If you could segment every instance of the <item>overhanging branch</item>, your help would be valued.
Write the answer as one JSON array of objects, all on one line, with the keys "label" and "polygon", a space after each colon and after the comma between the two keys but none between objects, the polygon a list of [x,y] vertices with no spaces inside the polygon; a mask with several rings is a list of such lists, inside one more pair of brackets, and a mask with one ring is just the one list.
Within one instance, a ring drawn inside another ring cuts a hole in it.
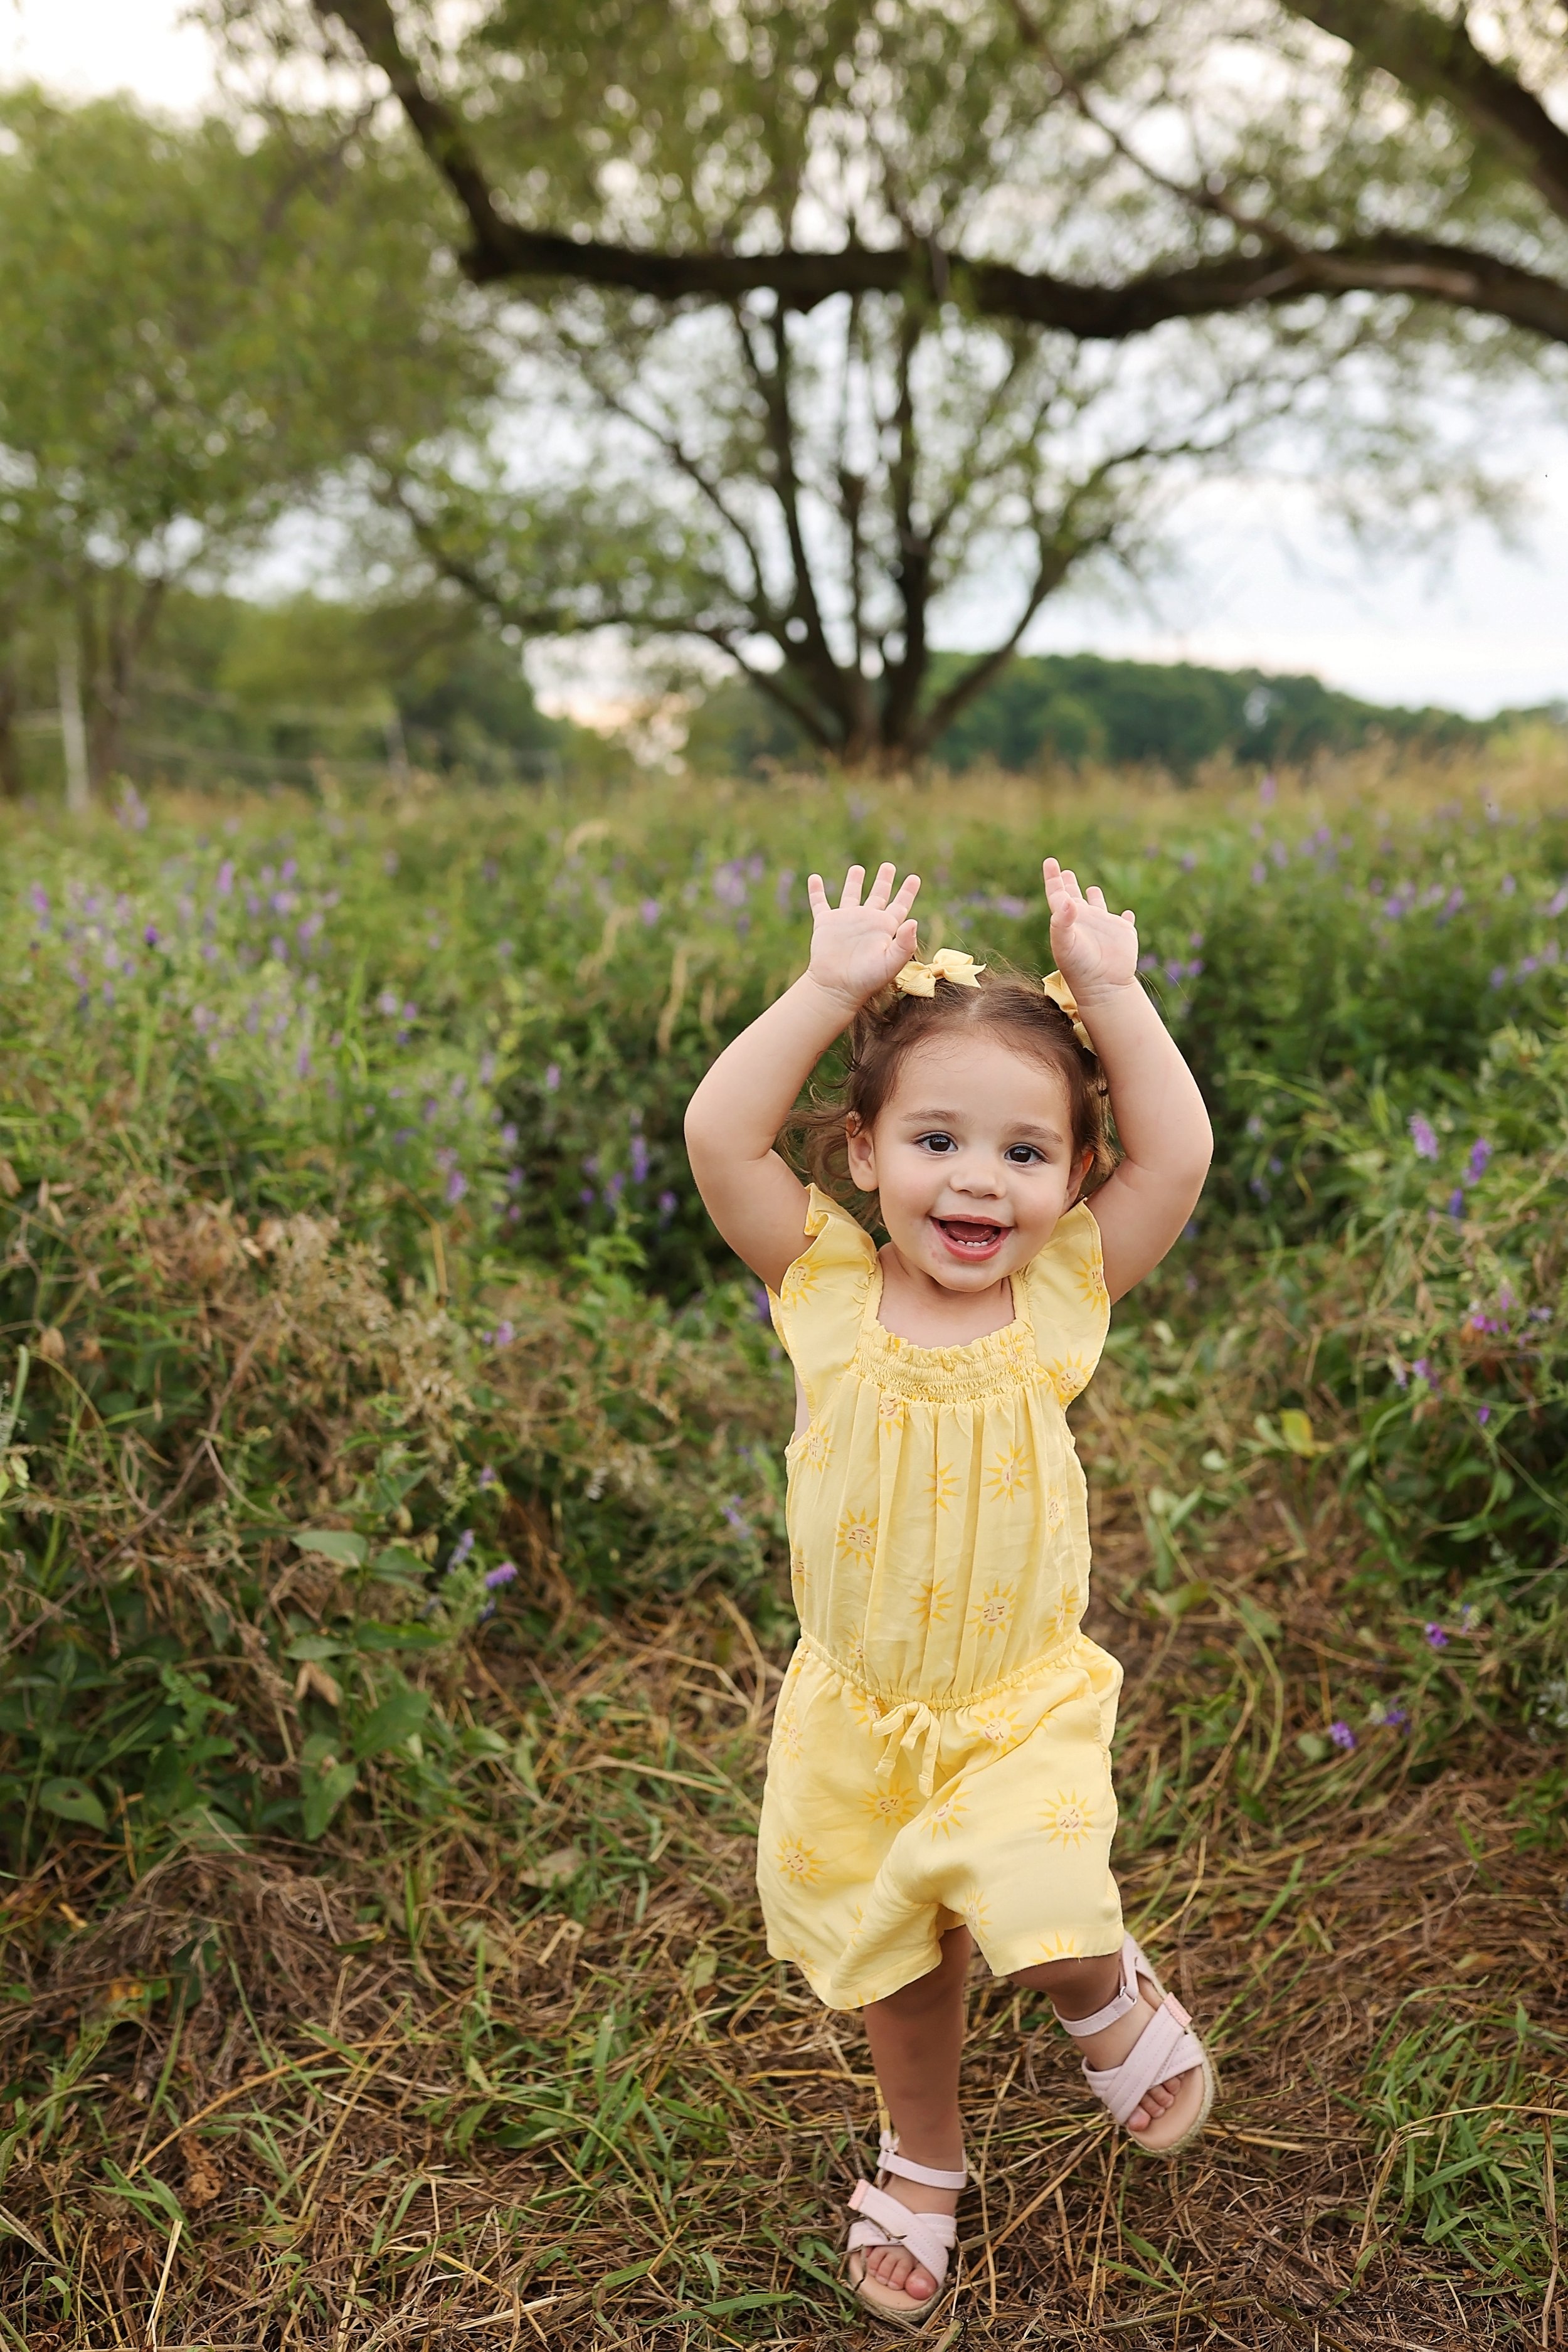
[{"label": "overhanging branch", "polygon": [[1348,45],[1365,63],[1381,67],[1414,91],[1442,99],[1465,119],[1471,131],[1520,166],[1558,215],[1568,222],[1568,134],[1514,75],[1488,58],[1471,41],[1463,12],[1451,16],[1400,5],[1400,0],[1284,0],[1292,11]]},{"label": "overhanging branch", "polygon": [[[427,89],[399,38],[390,0],[313,0],[319,16],[339,19],[387,79],[423,148],[462,206],[472,234],[462,265],[476,284],[554,278],[640,293],[659,299],[736,303],[749,293],[772,292],[787,307],[806,310],[837,295],[903,294],[928,305],[955,296],[982,316],[1054,330],[1085,341],[1125,341],[1173,320],[1222,316],[1323,294],[1396,295],[1473,309],[1568,345],[1568,286],[1478,248],[1390,235],[1349,240],[1323,248],[1262,249],[1134,277],[1120,285],[1093,285],[949,254],[928,238],[877,248],[853,241],[834,251],[786,250],[746,255],[720,250],[658,251],[523,227],[503,215],[457,113]],[[1541,168],[1556,172],[1554,141],[1568,152],[1568,142],[1521,87],[1475,54],[1475,63],[1505,89],[1471,79],[1496,115],[1510,91],[1541,122],[1511,121],[1515,143],[1530,131]],[[1409,15],[1366,0],[1313,0],[1309,14],[1327,29]],[[1567,156],[1563,196],[1568,208]]]}]

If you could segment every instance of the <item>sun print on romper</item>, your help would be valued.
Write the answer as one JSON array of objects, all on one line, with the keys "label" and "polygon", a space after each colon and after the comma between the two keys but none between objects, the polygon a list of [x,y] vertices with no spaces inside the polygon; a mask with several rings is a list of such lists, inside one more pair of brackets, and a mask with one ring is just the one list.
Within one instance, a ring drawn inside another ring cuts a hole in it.
[{"label": "sun print on romper", "polygon": [[792,1707],[778,1716],[775,1722],[773,1745],[775,1754],[784,1761],[792,1764],[798,1761],[803,1751],[803,1736],[800,1725]]},{"label": "sun print on romper", "polygon": [[1090,1802],[1077,1792],[1058,1790],[1043,1807],[1039,1824],[1049,1841],[1071,1847],[1081,1845],[1094,1832],[1093,1808]]},{"label": "sun print on romper", "polygon": [[972,1608],[969,1621],[972,1628],[984,1639],[990,1640],[1006,1632],[1012,1622],[1015,1603],[1014,1587],[994,1580]]},{"label": "sun print on romper", "polygon": [[1087,1598],[1081,1587],[1068,1580],[1059,1587],[1050,1604],[1045,1622],[1046,1635],[1048,1643],[1064,1640],[1078,1630]]},{"label": "sun print on romper", "polygon": [[1042,1512],[1047,1534],[1054,1536],[1061,1527],[1066,1517],[1066,1500],[1060,1491],[1053,1487],[1047,1490],[1042,1499]]},{"label": "sun print on romper", "polygon": [[936,1510],[943,1512],[959,1493],[960,1482],[957,1471],[951,1465],[939,1465],[927,1475],[928,1496]]},{"label": "sun print on romper", "polygon": [[1085,1303],[1097,1308],[1109,1304],[1109,1296],[1100,1265],[1091,1254],[1080,1260],[1076,1270],[1079,1292]]},{"label": "sun print on romper", "polygon": [[808,1565],[803,1550],[796,1546],[791,1550],[790,1570],[792,1584],[797,1593],[805,1594],[810,1581]]},{"label": "sun print on romper", "polygon": [[896,1431],[903,1426],[907,1417],[906,1401],[897,1395],[885,1391],[879,1391],[878,1402],[878,1418],[879,1432]]},{"label": "sun print on romper", "polygon": [[886,1788],[877,1788],[866,1793],[862,1800],[863,1809],[874,1824],[901,1827],[909,1819],[915,1801],[910,1791]]},{"label": "sun print on romper", "polygon": [[993,1499],[1010,1501],[1028,1484],[1027,1457],[1022,1446],[1015,1445],[1003,1450],[990,1467],[987,1475]]},{"label": "sun print on romper", "polygon": [[928,1813],[926,1826],[931,1836],[949,1837],[963,1822],[966,1801],[962,1790],[954,1790],[933,1806]]},{"label": "sun print on romper", "polygon": [[[880,1721],[880,1711],[876,1701],[868,1692],[857,1685],[851,1684],[846,1686],[845,1694],[850,1712],[858,1727],[863,1730],[873,1731]],[[857,1639],[856,1647],[863,1653],[863,1646]]]},{"label": "sun print on romper", "polygon": [[1057,1358],[1047,1368],[1047,1374],[1055,1391],[1058,1403],[1064,1407],[1086,1387],[1091,1376],[1091,1370],[1081,1353],[1077,1351]]},{"label": "sun print on romper", "polygon": [[825,1469],[830,1457],[832,1447],[831,1434],[825,1423],[814,1420],[809,1423],[801,1435],[795,1453],[795,1461],[799,1466],[816,1471]]},{"label": "sun print on romper", "polygon": [[778,1295],[783,1305],[793,1306],[808,1298],[819,1285],[819,1269],[812,1257],[807,1255],[795,1260],[785,1273]]},{"label": "sun print on romper", "polygon": [[814,1885],[822,1875],[822,1865],[816,1850],[797,1839],[786,1837],[779,1841],[775,1853],[777,1869],[785,1879],[798,1885]]},{"label": "sun print on romper", "polygon": [[985,1895],[976,1886],[971,1886],[961,1898],[958,1908],[964,1923],[973,1936],[980,1938],[991,1922]]},{"label": "sun print on romper", "polygon": [[952,1598],[950,1589],[941,1578],[933,1577],[919,1589],[913,1603],[913,1613],[918,1625],[928,1628],[943,1624],[948,1617]]},{"label": "sun print on romper", "polygon": [[1047,1963],[1065,1958],[1082,1958],[1081,1941],[1077,1936],[1068,1931],[1056,1931],[1041,1937],[1037,1948],[1037,1962]]},{"label": "sun print on romper", "polygon": [[869,1567],[875,1559],[879,1522],[874,1515],[849,1510],[841,1517],[837,1530],[837,1549],[859,1565]]},{"label": "sun print on romper", "polygon": [[1021,1737],[1015,1707],[1001,1701],[994,1701],[971,1710],[972,1720],[981,1738],[1000,1751],[1007,1751],[1017,1745]]}]

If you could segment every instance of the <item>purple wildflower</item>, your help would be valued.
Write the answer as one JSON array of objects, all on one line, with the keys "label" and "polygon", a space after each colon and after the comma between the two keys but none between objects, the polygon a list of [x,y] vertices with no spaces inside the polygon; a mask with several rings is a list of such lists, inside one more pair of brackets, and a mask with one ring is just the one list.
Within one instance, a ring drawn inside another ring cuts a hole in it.
[{"label": "purple wildflower", "polygon": [[1456,1188],[1450,1194],[1448,1203],[1448,1213],[1457,1220],[1463,1218],[1465,1206],[1464,1192],[1459,1188]]},{"label": "purple wildflower", "polygon": [[1479,1425],[1484,1427],[1489,1420],[1492,1409],[1487,1404],[1483,1404],[1478,1408],[1476,1417]]},{"label": "purple wildflower", "polygon": [[518,1573],[516,1563],[508,1559],[485,1574],[484,1582],[486,1589],[493,1591],[514,1580]]},{"label": "purple wildflower", "polygon": [[1439,1652],[1447,1648],[1449,1639],[1447,1633],[1440,1623],[1432,1621],[1424,1627],[1425,1639],[1432,1649]]},{"label": "purple wildflower", "polygon": [[649,1167],[649,1153],[647,1145],[643,1136],[639,1132],[632,1137],[630,1153],[632,1181],[639,1185],[646,1181]]},{"label": "purple wildflower", "polygon": [[1431,1123],[1421,1112],[1413,1113],[1407,1124],[1416,1158],[1436,1160],[1439,1154],[1438,1138]]},{"label": "purple wildflower", "polygon": [[752,1531],[743,1514],[740,1496],[731,1496],[722,1507],[722,1516],[732,1531],[742,1538],[749,1538]]},{"label": "purple wildflower", "polygon": [[462,1531],[456,1543],[447,1564],[447,1572],[451,1573],[463,1565],[474,1549],[475,1539],[475,1531],[471,1528]]},{"label": "purple wildflower", "polygon": [[463,1199],[469,1188],[466,1175],[458,1169],[453,1169],[447,1177],[444,1197],[447,1205],[455,1206]]},{"label": "purple wildflower", "polygon": [[492,1465],[488,1463],[482,1465],[478,1475],[478,1483],[481,1489],[490,1487],[497,1483],[497,1475]]},{"label": "purple wildflower", "polygon": [[1342,1720],[1336,1720],[1329,1728],[1329,1737],[1335,1748],[1347,1752],[1354,1749],[1357,1744],[1355,1735],[1347,1723]]},{"label": "purple wildflower", "polygon": [[215,882],[215,895],[221,898],[226,898],[232,895],[236,877],[236,866],[234,860],[226,858],[220,865]]},{"label": "purple wildflower", "polygon": [[658,922],[661,912],[661,905],[659,899],[650,897],[641,899],[639,906],[640,918],[645,926],[651,928]]},{"label": "purple wildflower", "polygon": [[1476,1181],[1483,1175],[1493,1154],[1493,1148],[1489,1140],[1483,1138],[1476,1140],[1469,1152],[1467,1164],[1468,1181]]},{"label": "purple wildflower", "polygon": [[511,1344],[516,1336],[515,1328],[510,1319],[502,1318],[489,1337],[490,1344],[497,1349],[503,1349]]},{"label": "purple wildflower", "polygon": [[396,992],[391,990],[382,990],[376,1000],[376,1010],[384,1016],[390,1018],[396,1016],[400,1010],[400,1000]]},{"label": "purple wildflower", "polygon": [[156,948],[160,941],[161,935],[155,924],[149,922],[143,929],[142,936],[144,944],[150,949]]},{"label": "purple wildflower", "polygon": [[1268,879],[1268,869],[1260,860],[1252,866],[1250,877],[1253,885],[1261,887]]},{"label": "purple wildflower", "polygon": [[678,1204],[677,1196],[673,1192],[666,1191],[659,1194],[657,1204],[661,1223],[668,1223],[675,1213]]},{"label": "purple wildflower", "polygon": [[775,883],[775,901],[780,911],[787,912],[790,908],[795,877],[794,869],[784,868],[780,871]]},{"label": "purple wildflower", "polygon": [[1270,772],[1261,779],[1258,788],[1258,797],[1261,803],[1266,806],[1270,805],[1276,801],[1278,791],[1277,780]]},{"label": "purple wildflower", "polygon": [[560,1065],[552,1061],[546,1067],[543,1082],[546,1091],[554,1092],[560,1088],[562,1074]]}]

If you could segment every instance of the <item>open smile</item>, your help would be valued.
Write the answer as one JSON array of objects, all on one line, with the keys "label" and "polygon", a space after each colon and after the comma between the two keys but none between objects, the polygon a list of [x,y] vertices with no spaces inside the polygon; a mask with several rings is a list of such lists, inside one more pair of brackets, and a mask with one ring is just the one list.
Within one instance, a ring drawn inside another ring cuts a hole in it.
[{"label": "open smile", "polygon": [[933,1218],[932,1222],[947,1251],[953,1256],[968,1262],[982,1262],[994,1255],[1004,1244],[1011,1229],[994,1221],[975,1218]]}]

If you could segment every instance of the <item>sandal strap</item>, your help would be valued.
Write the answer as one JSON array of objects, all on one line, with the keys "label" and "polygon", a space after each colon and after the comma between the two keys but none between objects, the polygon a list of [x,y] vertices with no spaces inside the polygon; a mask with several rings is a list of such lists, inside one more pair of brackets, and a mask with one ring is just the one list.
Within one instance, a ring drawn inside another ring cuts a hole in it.
[{"label": "sandal strap", "polygon": [[1142,1956],[1131,1937],[1124,1936],[1120,1956],[1121,1985],[1111,2000],[1100,2010],[1086,2017],[1069,2019],[1055,2009],[1058,2022],[1075,2039],[1087,2039],[1105,2029],[1131,2012],[1138,2003],[1137,1975]]},{"label": "sandal strap", "polygon": [[884,2129],[879,2137],[879,2169],[931,2188],[960,2191],[966,2186],[968,2178],[966,2168],[962,2166],[956,2171],[922,2166],[900,2155],[896,2136]]},{"label": "sandal strap", "polygon": [[851,2225],[847,2242],[849,2251],[895,2243],[902,2245],[922,2269],[926,2271],[941,2284],[945,2277],[950,2253],[957,2240],[957,2223],[953,2216],[914,2210],[863,2179],[856,2182],[848,2200],[850,2210],[866,2217]]},{"label": "sandal strap", "polygon": [[1112,2069],[1094,2070],[1085,2062],[1083,2072],[1090,2089],[1120,2125],[1125,2126],[1152,2085],[1205,2064],[1205,2050],[1191,2029],[1190,2016],[1174,1996],[1167,1995],[1125,2061]]}]

